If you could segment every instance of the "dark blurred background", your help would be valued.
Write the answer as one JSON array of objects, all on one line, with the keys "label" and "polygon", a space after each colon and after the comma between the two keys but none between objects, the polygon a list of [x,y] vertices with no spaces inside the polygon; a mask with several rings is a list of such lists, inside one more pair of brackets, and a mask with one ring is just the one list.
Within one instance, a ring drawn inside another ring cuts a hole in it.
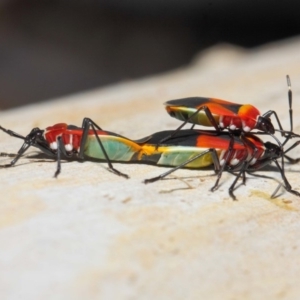
[{"label": "dark blurred background", "polygon": [[0,110],[19,105],[40,101],[80,91],[163,72],[188,64],[195,54],[213,45],[224,42],[248,48],[300,34],[299,12],[300,0],[281,1],[263,0],[215,0],[160,0],[54,0],[48,1],[0,0]]}]

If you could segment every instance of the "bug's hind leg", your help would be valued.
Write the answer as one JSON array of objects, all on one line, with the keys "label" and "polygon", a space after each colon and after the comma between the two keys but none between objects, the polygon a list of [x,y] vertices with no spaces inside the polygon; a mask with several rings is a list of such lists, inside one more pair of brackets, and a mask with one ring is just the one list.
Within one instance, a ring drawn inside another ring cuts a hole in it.
[{"label": "bug's hind leg", "polygon": [[144,181],[145,184],[154,182],[163,179],[163,178],[179,169],[184,167],[193,161],[209,153],[211,153],[212,158],[215,172],[218,176],[218,178],[215,185],[214,184],[215,189],[211,189],[211,192],[215,190],[221,177],[224,167],[222,170],[219,160],[218,155],[215,149],[211,148],[189,159],[183,163],[173,168],[168,171],[161,174],[157,176],[152,178],[146,179]]},{"label": "bug's hind leg", "polygon": [[97,133],[97,130],[102,130],[96,123],[89,118],[84,118],[82,127],[83,131],[83,133],[80,146],[79,158],[83,159],[84,157],[84,148],[88,135],[90,129],[92,130],[94,134],[99,145],[100,149],[103,153],[108,164],[108,167],[110,171],[117,175],[124,177],[128,179],[129,177],[128,175],[121,172],[114,168],[106,150],[105,149],[102,142]]},{"label": "bug's hind leg", "polygon": [[199,154],[198,154],[179,165],[173,168],[168,171],[161,174],[157,176],[152,178],[146,179],[144,181],[145,184],[150,183],[163,179],[163,178],[179,169],[183,168],[184,167],[190,163],[203,156],[209,153],[211,153],[213,160],[214,165],[215,173],[218,174],[220,169],[220,165],[218,157],[218,155],[215,149],[211,148]]}]

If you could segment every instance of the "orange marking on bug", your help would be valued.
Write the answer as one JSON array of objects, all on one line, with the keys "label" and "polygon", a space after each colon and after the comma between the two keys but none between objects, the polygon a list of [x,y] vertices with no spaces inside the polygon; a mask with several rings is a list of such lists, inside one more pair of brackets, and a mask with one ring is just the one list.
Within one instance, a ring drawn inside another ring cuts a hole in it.
[{"label": "orange marking on bug", "polygon": [[251,129],[255,128],[257,122],[257,118],[260,114],[259,110],[253,106],[248,104],[247,105],[243,105],[239,110],[238,114],[239,116],[242,120],[244,122],[243,127],[247,126],[248,127]]},{"label": "orange marking on bug", "polygon": [[224,115],[231,116],[235,116],[236,114],[229,109],[228,109],[220,104],[216,103],[205,103],[200,105],[195,109],[199,109],[200,107],[207,106],[212,113],[218,115]]},{"label": "orange marking on bug", "polygon": [[[216,136],[202,135],[200,135],[197,139],[196,146],[201,147],[209,148],[222,149],[228,149],[230,143],[230,139],[216,138]],[[233,146],[234,149],[242,150],[246,149],[245,148],[244,144],[235,140]]]}]

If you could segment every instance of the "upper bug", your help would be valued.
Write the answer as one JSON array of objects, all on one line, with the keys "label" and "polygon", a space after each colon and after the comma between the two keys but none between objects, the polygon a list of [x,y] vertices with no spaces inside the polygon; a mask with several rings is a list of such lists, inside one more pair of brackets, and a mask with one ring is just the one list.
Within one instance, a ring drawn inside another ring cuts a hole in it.
[{"label": "upper bug", "polygon": [[[200,97],[191,97],[174,100],[170,100],[165,103],[167,112],[172,116],[185,122],[176,130],[180,130],[186,123],[191,123],[206,126],[213,126],[218,133],[225,128],[234,131],[249,132],[256,129],[268,134],[274,134],[275,130],[271,120],[271,116],[274,115],[278,124],[280,131],[285,135],[276,112],[274,110],[270,110],[263,114],[261,114],[257,108],[250,104],[239,104],[219,99]],[[288,93],[290,120],[290,131],[293,132],[292,107],[292,95],[290,77],[287,74]]]},{"label": "upper bug", "polygon": [[189,97],[191,98],[186,98],[168,101],[165,103],[167,112],[172,116],[180,120],[195,124],[206,126],[214,126],[216,130],[221,130],[227,128],[231,130],[240,130],[245,132],[249,132],[254,129],[257,129],[267,133],[274,134],[275,130],[270,118],[273,113],[277,116],[275,112],[271,110],[262,115],[257,108],[249,104],[244,105],[213,98],[195,97]]},{"label": "upper bug", "polygon": [[[219,99],[200,97],[191,97],[168,101],[165,103],[167,112],[172,116],[180,120],[185,121],[172,133],[174,134],[164,137],[158,144],[158,145],[166,141],[177,134],[186,123],[193,123],[191,130],[197,124],[205,126],[213,126],[218,134],[225,128],[236,134],[241,135],[249,132],[254,129],[261,130],[258,132],[271,135],[279,145],[281,144],[274,135],[275,129],[271,121],[271,116],[274,115],[279,127],[278,131],[285,137],[289,136],[289,132],[293,132],[292,95],[290,77],[287,74],[289,108],[290,122],[290,131],[284,131],[277,114],[274,110],[270,110],[262,115],[257,108],[249,104],[239,104]],[[288,138],[282,146],[287,142]]]}]

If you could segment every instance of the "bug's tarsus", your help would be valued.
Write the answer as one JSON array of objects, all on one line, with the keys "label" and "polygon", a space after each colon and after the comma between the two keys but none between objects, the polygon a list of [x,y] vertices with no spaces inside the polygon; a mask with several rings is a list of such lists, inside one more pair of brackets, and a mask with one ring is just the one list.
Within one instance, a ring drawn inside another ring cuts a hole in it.
[{"label": "bug's tarsus", "polygon": [[280,188],[284,186],[280,183],[279,183],[277,187],[274,191],[270,197],[272,199],[274,199],[278,197],[277,194]]},{"label": "bug's tarsus", "polygon": [[244,164],[243,165],[241,169],[237,175],[233,182],[229,188],[229,195],[234,199],[232,200],[236,200],[236,198],[233,192],[235,189],[235,187],[240,177],[242,176],[242,182],[245,186],[246,180],[245,171],[247,167],[249,164],[250,163],[246,161],[242,163]]},{"label": "bug's tarsus", "polygon": [[130,178],[129,175],[123,173],[114,168],[115,167],[110,166],[108,169],[109,171],[117,175],[125,178],[128,179]]},{"label": "bug's tarsus", "polygon": [[156,181],[160,180],[167,175],[163,176],[164,174],[164,173],[160,175],[152,178],[146,179],[143,181],[143,183],[148,184],[148,183],[152,183]]},{"label": "bug's tarsus", "polygon": [[285,157],[288,161],[288,163],[292,164],[296,164],[296,163],[300,162],[300,158],[296,158],[296,159],[291,157],[287,155],[284,155],[284,159]]},{"label": "bug's tarsus", "polygon": [[237,199],[233,192],[234,191],[234,187],[230,186],[229,190],[229,194],[231,198],[235,201],[237,201]]},{"label": "bug's tarsus", "polygon": [[[285,173],[284,168],[281,168],[277,160],[275,159],[272,160],[275,162],[275,163],[279,171],[284,182],[284,185],[282,185],[286,190],[287,191],[297,196],[300,196],[300,193],[292,189],[292,188],[285,175]],[[274,192],[271,197],[272,197],[274,193],[275,195],[277,192],[275,189],[276,193]]]}]

